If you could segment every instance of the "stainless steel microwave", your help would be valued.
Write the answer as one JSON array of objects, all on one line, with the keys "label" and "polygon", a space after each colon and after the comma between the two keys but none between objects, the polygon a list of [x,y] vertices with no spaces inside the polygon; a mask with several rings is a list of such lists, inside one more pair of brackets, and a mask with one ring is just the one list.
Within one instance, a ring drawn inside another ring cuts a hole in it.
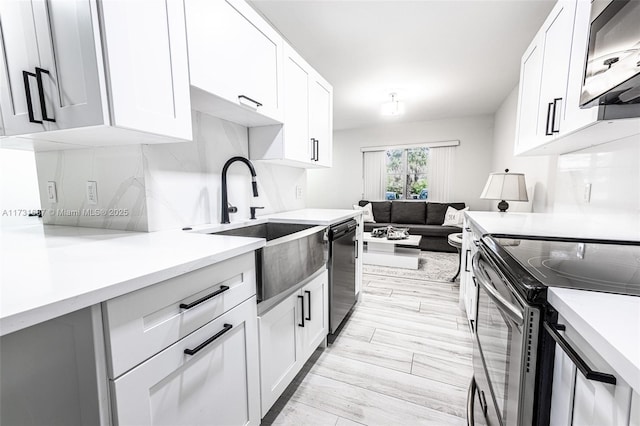
[{"label": "stainless steel microwave", "polygon": [[[580,102],[580,106],[584,108],[600,105],[628,105],[632,110],[637,111],[640,104],[640,0],[594,0],[592,3],[587,58]],[[638,116],[634,113],[626,116]]]}]

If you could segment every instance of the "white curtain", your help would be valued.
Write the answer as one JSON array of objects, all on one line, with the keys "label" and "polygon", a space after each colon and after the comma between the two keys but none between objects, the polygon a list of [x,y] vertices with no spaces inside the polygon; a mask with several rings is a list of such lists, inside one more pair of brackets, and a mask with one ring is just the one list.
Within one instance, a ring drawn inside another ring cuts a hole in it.
[{"label": "white curtain", "polygon": [[451,202],[451,189],[454,172],[454,166],[455,146],[429,148],[428,186],[428,196],[429,200],[441,202]]},{"label": "white curtain", "polygon": [[368,151],[363,153],[364,162],[363,163],[363,200],[383,200],[385,196],[387,176],[386,173],[386,151]]}]

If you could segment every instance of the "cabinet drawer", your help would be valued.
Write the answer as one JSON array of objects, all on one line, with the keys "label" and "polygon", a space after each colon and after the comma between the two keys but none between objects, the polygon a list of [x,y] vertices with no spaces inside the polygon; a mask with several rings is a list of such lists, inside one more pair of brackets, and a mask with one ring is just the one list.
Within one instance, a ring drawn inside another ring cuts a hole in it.
[{"label": "cabinet drawer", "polygon": [[[251,252],[177,277],[105,302],[103,308],[106,340],[110,350],[110,377],[115,378],[165,348],[252,296],[256,294],[255,275],[255,256]],[[185,309],[184,305],[195,305]],[[202,303],[194,304],[203,299]]]},{"label": "cabinet drawer", "polygon": [[[204,425],[208,424],[231,425],[257,425],[260,421],[260,402],[257,342],[256,299],[253,297],[224,314],[125,374],[111,383],[114,405],[114,424],[127,425]],[[184,350],[198,350],[194,355],[187,355]]]}]

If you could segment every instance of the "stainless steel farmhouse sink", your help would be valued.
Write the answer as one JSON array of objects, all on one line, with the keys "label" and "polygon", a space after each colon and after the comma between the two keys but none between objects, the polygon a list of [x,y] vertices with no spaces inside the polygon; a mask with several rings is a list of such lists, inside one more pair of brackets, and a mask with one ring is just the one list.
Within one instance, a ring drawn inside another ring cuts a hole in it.
[{"label": "stainless steel farmhouse sink", "polygon": [[258,302],[265,301],[282,293],[305,280],[313,274],[326,263],[327,254],[325,240],[326,226],[321,226],[298,224],[265,223],[211,233],[215,235],[224,235],[246,237],[263,238],[267,240],[266,246],[256,251],[257,291]]}]

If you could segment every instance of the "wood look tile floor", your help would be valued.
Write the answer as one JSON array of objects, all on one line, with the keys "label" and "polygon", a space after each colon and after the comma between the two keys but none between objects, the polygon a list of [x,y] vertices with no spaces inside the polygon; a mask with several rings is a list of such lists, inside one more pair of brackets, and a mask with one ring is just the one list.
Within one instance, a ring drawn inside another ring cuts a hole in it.
[{"label": "wood look tile floor", "polygon": [[472,342],[464,314],[458,306],[459,283],[423,281],[378,275],[365,274],[359,301],[335,342],[326,349],[318,349],[262,421],[263,425],[466,425],[466,393],[472,374]]}]

